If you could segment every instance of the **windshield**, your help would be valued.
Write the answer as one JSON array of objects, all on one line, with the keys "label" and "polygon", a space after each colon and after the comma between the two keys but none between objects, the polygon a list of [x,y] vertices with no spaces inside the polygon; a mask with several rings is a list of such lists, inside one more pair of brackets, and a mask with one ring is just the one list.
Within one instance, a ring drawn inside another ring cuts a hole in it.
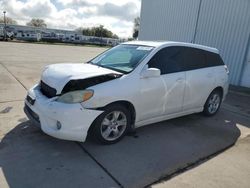
[{"label": "windshield", "polygon": [[107,68],[120,72],[125,73],[129,73],[152,51],[153,47],[148,46],[130,45],[119,45],[115,47],[114,47],[93,59],[90,63],[93,64],[103,67]]}]

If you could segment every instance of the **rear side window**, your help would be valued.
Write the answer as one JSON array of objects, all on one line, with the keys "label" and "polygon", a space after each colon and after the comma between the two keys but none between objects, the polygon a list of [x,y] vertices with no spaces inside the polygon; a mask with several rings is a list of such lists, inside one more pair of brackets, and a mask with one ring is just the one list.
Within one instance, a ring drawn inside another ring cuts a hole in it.
[{"label": "rear side window", "polygon": [[181,54],[178,60],[179,61],[181,61],[183,65],[183,69],[186,71],[203,68],[206,67],[206,59],[205,55],[202,50],[194,48],[186,47],[180,47],[181,49]]},{"label": "rear side window", "polygon": [[218,54],[200,49],[188,47],[181,47],[182,49],[182,56],[181,56],[183,63],[184,68],[186,71],[209,67],[224,65],[224,63],[222,59],[219,54]]},{"label": "rear side window", "polygon": [[205,52],[206,56],[206,61],[207,67],[216,66],[224,65],[224,63],[222,59],[219,54],[214,53],[210,52]]}]

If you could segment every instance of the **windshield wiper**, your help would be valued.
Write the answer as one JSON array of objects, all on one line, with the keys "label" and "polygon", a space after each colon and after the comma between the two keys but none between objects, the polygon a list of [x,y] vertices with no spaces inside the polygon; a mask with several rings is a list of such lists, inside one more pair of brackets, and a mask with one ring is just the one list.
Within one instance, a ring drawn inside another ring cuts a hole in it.
[{"label": "windshield wiper", "polygon": [[93,64],[93,62],[91,61],[89,61],[85,63],[89,64]]},{"label": "windshield wiper", "polygon": [[116,71],[123,74],[127,74],[127,72],[126,71],[122,71],[122,70],[107,66],[99,65],[101,64],[96,64],[91,61],[89,61],[85,63],[93,65],[100,67],[108,69],[115,71]]},{"label": "windshield wiper", "polygon": [[100,67],[104,67],[98,64],[93,63],[92,61],[89,61],[85,63],[93,65]]},{"label": "windshield wiper", "polygon": [[116,71],[123,74],[127,74],[128,72],[118,69],[112,67],[106,66],[102,66],[100,67],[106,68],[111,70]]}]

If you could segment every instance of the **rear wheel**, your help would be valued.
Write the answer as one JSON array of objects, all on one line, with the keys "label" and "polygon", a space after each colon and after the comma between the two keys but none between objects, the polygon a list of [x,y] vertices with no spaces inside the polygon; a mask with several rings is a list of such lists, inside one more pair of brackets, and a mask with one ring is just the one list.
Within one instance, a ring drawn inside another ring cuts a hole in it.
[{"label": "rear wheel", "polygon": [[117,104],[109,106],[108,106],[102,114],[95,120],[93,129],[92,133],[92,137],[93,137],[99,142],[103,144],[111,144],[115,143],[119,141],[124,137],[126,133],[129,128],[131,121],[131,117],[130,113],[124,106]]},{"label": "rear wheel", "polygon": [[203,113],[207,116],[211,116],[215,115],[218,111],[220,107],[222,100],[222,95],[220,91],[218,90],[216,90],[212,92],[209,96],[204,106],[204,108]]}]

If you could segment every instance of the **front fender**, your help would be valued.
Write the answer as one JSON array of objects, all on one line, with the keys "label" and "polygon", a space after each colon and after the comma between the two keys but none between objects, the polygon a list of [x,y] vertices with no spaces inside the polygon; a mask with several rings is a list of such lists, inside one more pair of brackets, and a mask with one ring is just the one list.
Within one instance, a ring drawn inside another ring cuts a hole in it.
[{"label": "front fender", "polygon": [[91,109],[99,108],[103,107],[111,103],[119,101],[127,101],[133,104],[134,105],[139,96],[138,88],[138,82],[133,79],[134,78],[126,77],[122,77],[118,79],[117,79],[88,88],[94,90],[94,94],[92,98],[87,101],[83,102],[82,104],[84,108],[93,108]]}]

